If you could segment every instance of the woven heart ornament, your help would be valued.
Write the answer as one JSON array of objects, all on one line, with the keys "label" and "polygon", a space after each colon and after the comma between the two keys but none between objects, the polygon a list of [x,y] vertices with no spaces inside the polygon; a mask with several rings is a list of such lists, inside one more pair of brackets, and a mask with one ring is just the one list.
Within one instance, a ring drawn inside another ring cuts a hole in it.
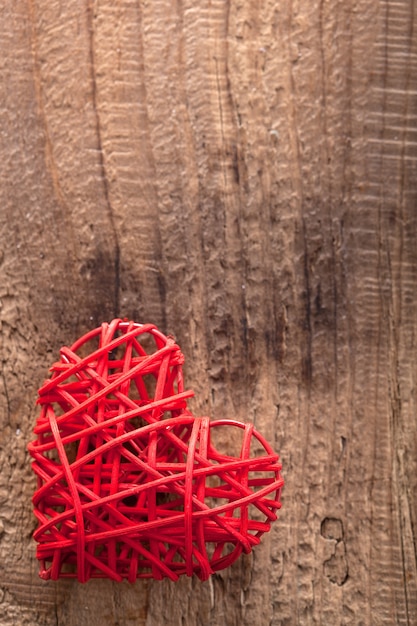
[{"label": "woven heart ornament", "polygon": [[[283,483],[278,456],[252,425],[232,420],[211,421],[205,417],[196,417],[187,409],[187,401],[194,393],[184,390],[182,371],[184,358],[173,338],[164,336],[155,326],[116,319],[86,334],[70,347],[62,347],[59,361],[52,366],[50,379],[40,388],[38,402],[41,408],[34,430],[36,438],[28,447],[39,483],[32,500],[38,525],[35,535],[41,577],[45,579],[76,578],[81,582],[100,577],[133,582],[138,578],[177,579],[181,575],[196,575],[202,580],[233,563],[242,552],[249,553],[276,518]],[[238,452],[219,450],[217,439],[233,448],[238,441]]]}]

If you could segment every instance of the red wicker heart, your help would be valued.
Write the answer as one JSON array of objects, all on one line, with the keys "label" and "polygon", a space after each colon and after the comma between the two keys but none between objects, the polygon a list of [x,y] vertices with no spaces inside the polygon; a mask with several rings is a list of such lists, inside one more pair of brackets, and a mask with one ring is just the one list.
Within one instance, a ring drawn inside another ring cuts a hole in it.
[{"label": "red wicker heart", "polygon": [[[173,339],[165,336],[153,325],[115,320],[90,332],[69,348],[61,348],[61,360],[51,368],[52,376],[39,390],[40,415],[34,430],[37,437],[28,447],[34,460],[33,468],[38,477],[38,488],[33,497],[34,511],[39,523],[34,535],[43,578],[77,577],[80,583],[94,577],[107,577],[117,581],[148,577],[177,579],[181,574],[207,579],[210,574],[233,563],[242,552],[250,552],[276,517],[283,482],[277,455],[252,425],[228,420],[213,421],[193,416],[187,408],[187,400],[194,392],[184,390],[182,374],[183,355]],[[240,441],[238,454],[221,454],[214,444],[215,434],[220,429],[230,431],[229,442]]]}]

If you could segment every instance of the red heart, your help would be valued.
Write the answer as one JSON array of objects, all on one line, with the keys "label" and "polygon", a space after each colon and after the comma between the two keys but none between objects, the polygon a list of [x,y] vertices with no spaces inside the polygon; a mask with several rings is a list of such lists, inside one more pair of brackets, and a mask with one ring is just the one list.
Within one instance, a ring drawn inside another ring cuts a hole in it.
[{"label": "red heart", "polygon": [[[33,497],[34,512],[40,524],[34,534],[42,578],[77,577],[81,583],[93,577],[106,577],[119,581],[148,577],[177,579],[180,574],[196,575],[204,581],[212,573],[233,563],[243,551],[248,553],[275,519],[283,482],[277,455],[252,425],[229,420],[213,421],[193,416],[187,408],[187,400],[194,392],[184,390],[182,374],[183,355],[173,338],[165,336],[153,325],[114,320],[86,334],[70,348],[61,348],[61,360],[51,368],[52,376],[39,390],[40,415],[34,429],[37,439],[27,446],[34,460],[32,467],[38,478],[38,488]],[[225,428],[230,431],[230,443],[240,441],[238,454],[222,454],[214,445],[215,432]]]}]

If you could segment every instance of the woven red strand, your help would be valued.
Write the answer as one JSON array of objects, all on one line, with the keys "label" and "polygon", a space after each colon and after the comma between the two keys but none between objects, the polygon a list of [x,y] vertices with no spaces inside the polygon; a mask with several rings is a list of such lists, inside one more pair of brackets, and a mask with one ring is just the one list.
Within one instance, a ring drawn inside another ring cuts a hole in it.
[{"label": "woven red strand", "polygon": [[[134,581],[138,578],[177,579],[181,575],[196,575],[202,580],[233,563],[242,552],[249,553],[276,518],[283,481],[278,456],[252,425],[230,420],[213,420],[193,416],[186,405],[193,392],[184,390],[182,371],[184,358],[173,338],[164,336],[155,326],[116,319],[86,334],[70,347],[62,347],[59,361],[51,367],[51,378],[39,389],[40,414],[34,429],[36,439],[28,446],[39,485],[33,497],[34,511],[39,523],[34,535],[40,567],[40,576],[45,579],[77,578],[81,583],[96,577]],[[220,452],[215,446],[216,435],[221,429],[223,441],[228,431],[227,446],[240,442],[236,454]]]}]

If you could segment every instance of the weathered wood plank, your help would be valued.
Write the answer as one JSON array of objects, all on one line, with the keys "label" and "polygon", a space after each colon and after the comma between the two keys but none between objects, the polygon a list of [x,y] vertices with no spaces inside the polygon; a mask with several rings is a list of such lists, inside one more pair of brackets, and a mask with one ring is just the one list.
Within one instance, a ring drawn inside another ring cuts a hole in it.
[{"label": "weathered wood plank", "polygon": [[[0,536],[2,624],[83,625],[286,624],[413,624],[417,614],[416,518],[417,478],[416,395],[417,165],[417,19],[413,0],[299,1],[164,1],[6,0],[1,8],[4,27],[0,36],[0,155],[2,160],[0,282],[1,359],[0,394]],[[286,483],[280,520],[254,553],[206,582],[115,584],[103,581],[46,584],[38,579],[31,534],[34,527],[30,499],[34,487],[26,447],[34,421],[36,392],[60,346],[115,314],[155,323],[176,336],[187,358],[186,376],[197,395],[191,406],[196,413],[252,420],[282,454]]]}]

